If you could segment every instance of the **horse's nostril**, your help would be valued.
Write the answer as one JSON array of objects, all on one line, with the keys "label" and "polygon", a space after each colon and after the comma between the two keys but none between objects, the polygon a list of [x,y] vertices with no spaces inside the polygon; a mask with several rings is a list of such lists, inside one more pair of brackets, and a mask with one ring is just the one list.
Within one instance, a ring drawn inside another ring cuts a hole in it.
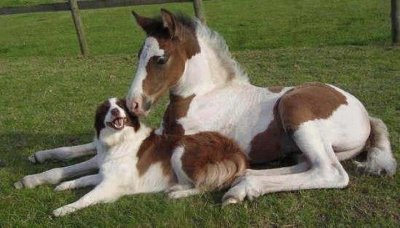
[{"label": "horse's nostril", "polygon": [[137,102],[133,102],[133,109],[135,110],[139,109],[139,103]]},{"label": "horse's nostril", "polygon": [[118,116],[120,113],[118,109],[116,108],[115,108],[111,110],[111,114],[114,116]]}]

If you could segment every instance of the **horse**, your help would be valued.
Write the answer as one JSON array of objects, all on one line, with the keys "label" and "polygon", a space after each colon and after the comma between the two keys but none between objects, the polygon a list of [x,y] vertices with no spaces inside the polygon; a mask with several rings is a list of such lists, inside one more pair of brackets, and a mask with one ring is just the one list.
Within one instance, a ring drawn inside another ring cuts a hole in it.
[{"label": "horse", "polygon": [[349,184],[349,176],[340,162],[355,157],[365,150],[367,154],[366,161],[356,163],[357,167],[376,175],[395,175],[397,165],[392,153],[387,128],[383,121],[370,116],[362,103],[351,94],[333,85],[315,82],[291,87],[258,87],[250,84],[247,74],[232,57],[225,41],[219,34],[197,20],[193,19],[161,9],[161,17],[151,18],[132,12],[137,24],[147,34],[138,56],[138,65],[127,95],[127,105],[130,111],[139,116],[147,116],[152,106],[164,93],[169,92],[169,102],[157,134],[189,135],[204,131],[215,131],[235,140],[253,164],[270,162],[292,154],[298,153],[300,157],[298,163],[292,166],[272,169],[256,170],[248,169],[245,173],[223,197],[223,205],[242,202],[246,197],[250,200],[267,193],[305,189],[344,188]]}]

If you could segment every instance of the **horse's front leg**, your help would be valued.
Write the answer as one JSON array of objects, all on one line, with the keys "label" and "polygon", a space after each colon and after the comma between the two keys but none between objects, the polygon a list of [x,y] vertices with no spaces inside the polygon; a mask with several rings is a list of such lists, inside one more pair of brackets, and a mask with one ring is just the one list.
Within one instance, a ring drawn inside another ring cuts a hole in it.
[{"label": "horse's front leg", "polygon": [[315,124],[311,123],[305,124],[294,132],[293,137],[296,144],[306,157],[308,163],[301,163],[296,166],[282,169],[278,169],[276,175],[270,175],[274,170],[270,172],[267,170],[250,173],[238,179],[235,185],[223,196],[223,205],[241,202],[246,197],[250,200],[267,193],[286,191],[293,191],[305,189],[336,188],[343,188],[347,186],[349,181],[348,175],[336,156],[331,145],[324,140]]},{"label": "horse's front leg", "polygon": [[116,200],[120,197],[124,195],[124,194],[117,190],[115,186],[115,185],[102,183],[97,186],[91,191],[82,197],[82,198],[75,202],[64,206],[57,209],[53,211],[53,215],[57,217],[63,216],[92,205],[100,203],[105,203],[112,202]]},{"label": "horse's front leg", "polygon": [[96,156],[84,162],[69,166],[60,168],[55,168],[41,173],[30,175],[24,177],[13,185],[18,189],[25,187],[26,188],[33,188],[40,185],[45,184],[56,184],[64,179],[78,176],[82,175],[98,170],[98,161],[97,163],[98,156]]},{"label": "horse's front leg", "polygon": [[91,142],[86,144],[68,147],[61,147],[47,150],[39,151],[35,153],[28,157],[29,161],[33,163],[42,163],[47,160],[53,160],[66,161],[74,158],[83,156],[96,154],[96,149],[95,142]]}]

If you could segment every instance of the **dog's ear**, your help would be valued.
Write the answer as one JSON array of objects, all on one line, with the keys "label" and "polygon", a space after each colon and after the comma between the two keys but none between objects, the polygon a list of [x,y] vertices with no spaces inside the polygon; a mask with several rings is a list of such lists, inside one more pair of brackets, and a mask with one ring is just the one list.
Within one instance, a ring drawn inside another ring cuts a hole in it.
[{"label": "dog's ear", "polygon": [[100,131],[104,128],[105,128],[105,124],[104,121],[108,111],[110,107],[110,104],[108,100],[98,106],[96,112],[95,117],[95,121],[94,126],[96,131],[96,135],[98,139],[100,135]]}]

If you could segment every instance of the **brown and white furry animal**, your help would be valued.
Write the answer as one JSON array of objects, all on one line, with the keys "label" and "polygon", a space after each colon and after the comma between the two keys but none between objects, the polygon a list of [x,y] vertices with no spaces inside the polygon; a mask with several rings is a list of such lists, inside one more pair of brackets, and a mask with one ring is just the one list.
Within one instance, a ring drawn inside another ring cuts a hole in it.
[{"label": "brown and white furry animal", "polygon": [[[392,152],[386,127],[382,120],[371,117],[362,103],[353,95],[333,85],[321,83],[308,83],[292,87],[259,87],[251,84],[247,75],[233,58],[223,38],[205,25],[196,20],[161,9],[161,17],[149,18],[133,12],[137,23],[147,35],[138,54],[139,58],[134,78],[127,95],[127,105],[130,111],[138,115],[145,115],[150,112],[152,104],[156,103],[162,94],[169,92],[170,100],[164,115],[162,124],[157,132],[161,134],[189,135],[206,131],[218,132],[236,141],[246,154],[251,163],[263,163],[273,161],[291,154],[301,154],[303,159],[294,166],[275,169],[247,170],[245,175],[223,197],[225,204],[242,202],[245,198],[251,199],[274,192],[327,188],[345,188],[349,182],[348,174],[340,162],[354,157],[366,150],[368,154],[366,163],[356,163],[368,173],[395,175],[397,164]],[[255,38],[249,35],[249,39]]]},{"label": "brown and white furry animal", "polygon": [[[127,111],[124,100],[119,100],[111,98],[99,106],[96,113],[95,123],[96,135],[95,141],[97,153],[95,157],[99,169],[99,173],[64,182],[57,186],[55,190],[59,191],[94,185],[94,189],[77,201],[57,209],[52,213],[56,216],[62,216],[91,205],[103,202],[112,202],[125,195],[165,191],[170,198],[181,198],[207,191],[228,187],[247,167],[247,161],[244,154],[236,143],[218,133],[212,132],[204,132],[186,136],[180,136],[156,135],[153,129],[147,127],[139,121],[137,117]],[[19,188],[24,186],[31,187],[45,183],[56,183],[65,178],[60,170],[54,169],[46,172],[25,177],[14,185]]]}]

